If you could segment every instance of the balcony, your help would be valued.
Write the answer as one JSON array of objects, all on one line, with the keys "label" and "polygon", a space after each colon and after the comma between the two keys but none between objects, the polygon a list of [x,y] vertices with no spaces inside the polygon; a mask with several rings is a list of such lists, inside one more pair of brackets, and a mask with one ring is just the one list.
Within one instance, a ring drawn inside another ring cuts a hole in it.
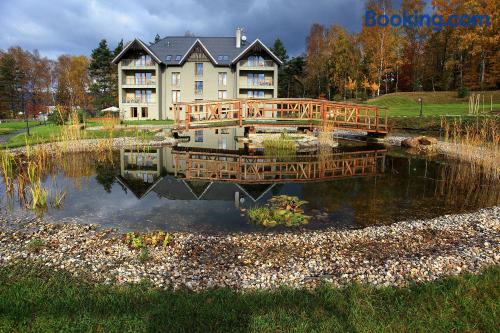
[{"label": "balcony", "polygon": [[156,64],[153,60],[133,59],[123,59],[121,62],[122,67],[133,68],[152,68],[154,69]]},{"label": "balcony", "polygon": [[241,61],[240,62],[240,67],[241,69],[250,70],[274,70],[275,66],[274,62],[271,60],[251,61],[247,60],[243,60]]},{"label": "balcony", "polygon": [[128,97],[130,98],[124,98],[122,99],[122,103],[127,104],[156,104],[156,100],[154,98],[148,99],[132,97]]},{"label": "balcony", "polygon": [[155,87],[156,85],[156,78],[152,77],[154,78],[149,79],[141,78],[129,78],[125,79],[123,85],[122,83],[123,88],[127,88],[127,86],[133,87],[140,86],[150,86]]},{"label": "balcony", "polygon": [[274,89],[274,86],[273,81],[267,80],[261,80],[253,81],[250,80],[246,81],[240,82],[240,88],[250,88],[269,89]]}]

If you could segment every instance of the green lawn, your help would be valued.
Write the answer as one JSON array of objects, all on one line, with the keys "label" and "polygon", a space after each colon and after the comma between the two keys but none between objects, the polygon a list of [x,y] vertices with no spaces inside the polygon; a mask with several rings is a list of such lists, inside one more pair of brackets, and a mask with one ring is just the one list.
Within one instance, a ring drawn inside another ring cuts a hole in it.
[{"label": "green lawn", "polygon": [[169,119],[164,119],[166,120],[125,120],[124,119],[123,124],[130,125],[169,125],[174,123],[174,121]]},{"label": "green lawn", "polygon": [[[41,143],[55,141],[61,133],[63,127],[52,124],[46,124],[48,125],[34,127],[30,131],[30,136],[27,136],[27,133],[22,133],[10,138],[7,144],[7,147],[11,148],[23,146],[26,144],[26,139],[31,144]],[[111,134],[114,137],[122,137],[139,135],[141,137],[149,138],[153,136],[153,134],[149,132],[143,132],[139,134],[134,130],[125,130],[121,129],[119,130],[113,130]],[[81,134],[83,138],[89,139],[92,138],[105,138],[110,136],[110,132],[107,130],[83,130]]]},{"label": "green lawn", "polygon": [[[423,98],[423,114],[427,116],[456,115],[468,115],[468,98],[458,98],[456,92],[420,92],[412,93],[406,92],[404,93],[394,93],[381,96],[367,101],[370,104],[389,108],[389,117],[396,117],[407,116],[411,117],[419,116],[420,110],[420,105],[417,98]],[[500,94],[497,90],[490,92],[486,92],[484,108],[486,112],[490,110],[490,96],[493,96],[493,110],[500,110]],[[481,98],[480,109],[482,111],[482,100]]]},{"label": "green lawn", "polygon": [[[7,134],[13,132],[17,130],[24,129],[26,128],[26,122],[24,121],[13,121],[11,122],[4,122],[0,123],[0,134]],[[38,121],[29,121],[28,123],[30,128],[31,127],[36,126],[40,124]]]},{"label": "green lawn", "polygon": [[226,289],[212,290],[199,293],[151,289],[146,282],[141,285],[117,287],[89,283],[71,277],[67,274],[24,264],[0,268],[0,332],[85,332],[89,331],[102,332],[452,332],[497,332],[500,316],[499,306],[500,298],[500,267],[490,268],[480,276],[466,275],[413,286],[406,288],[387,288],[377,289],[367,286],[355,285],[342,289],[326,285],[311,291],[284,288],[273,291],[260,291],[237,293]]}]

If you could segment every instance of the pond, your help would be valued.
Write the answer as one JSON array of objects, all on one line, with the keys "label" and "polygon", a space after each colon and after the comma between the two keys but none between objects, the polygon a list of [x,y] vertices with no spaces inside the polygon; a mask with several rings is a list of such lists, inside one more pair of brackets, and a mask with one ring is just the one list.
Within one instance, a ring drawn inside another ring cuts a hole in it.
[{"label": "pond", "polygon": [[237,141],[233,130],[215,133],[214,130],[194,133],[176,147],[147,147],[119,150],[106,157],[89,154],[66,154],[52,160],[42,178],[42,186],[49,189],[49,197],[55,193],[65,193],[61,206],[50,205],[45,209],[29,210],[16,193],[6,193],[4,181],[1,185],[1,208],[15,215],[38,214],[57,220],[99,224],[103,227],[115,227],[124,232],[134,230],[155,230],[215,233],[220,232],[286,231],[284,226],[269,228],[251,223],[247,215],[249,209],[265,205],[273,196],[284,195],[295,196],[308,202],[301,207],[311,218],[308,224],[301,226],[306,229],[337,228],[359,228],[410,219],[430,218],[444,214],[464,212],[500,204],[499,183],[490,181],[465,163],[447,159],[441,155],[425,156],[409,155],[400,149],[359,142],[341,141],[338,147],[319,152],[287,155],[278,157],[258,149],[248,149]]}]

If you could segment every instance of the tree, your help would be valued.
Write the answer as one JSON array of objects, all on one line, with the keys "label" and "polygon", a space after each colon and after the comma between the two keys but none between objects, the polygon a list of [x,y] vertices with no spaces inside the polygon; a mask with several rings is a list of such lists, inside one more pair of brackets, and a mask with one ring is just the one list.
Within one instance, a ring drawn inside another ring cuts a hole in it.
[{"label": "tree", "polygon": [[154,38],[154,40],[151,44],[150,42],[151,45],[156,43],[160,41],[161,39],[160,35],[158,34],[156,34]]},{"label": "tree", "polygon": [[287,52],[283,43],[279,38],[277,38],[274,43],[272,48],[271,49],[272,52],[284,63],[288,60],[289,56],[288,58]]},{"label": "tree", "polygon": [[89,65],[89,60],[84,55],[78,56],[62,55],[58,58],[57,77],[58,75],[57,98],[57,102],[62,108],[60,111],[65,119],[69,113],[78,109],[88,109],[90,102],[90,97],[88,93],[90,84],[88,71]]},{"label": "tree", "polygon": [[104,39],[100,41],[100,42],[98,47],[92,50],[91,59],[89,66],[89,72],[92,83],[90,87],[90,91],[93,99],[93,105],[96,110],[100,110],[104,108],[116,105],[118,101],[117,96],[117,82],[115,78],[116,73],[116,69],[111,62],[113,59],[113,54],[109,49],[106,40]]},{"label": "tree", "polygon": [[325,82],[327,78],[325,74],[326,59],[325,48],[325,38],[326,32],[324,26],[315,22],[311,27],[310,32],[306,40],[306,60],[305,64],[306,78],[307,83],[313,96],[320,96],[324,90]]}]

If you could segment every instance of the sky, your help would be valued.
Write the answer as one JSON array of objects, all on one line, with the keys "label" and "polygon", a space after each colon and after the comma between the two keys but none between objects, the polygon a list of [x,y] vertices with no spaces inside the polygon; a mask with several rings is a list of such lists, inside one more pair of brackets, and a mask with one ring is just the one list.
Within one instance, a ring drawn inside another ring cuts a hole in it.
[{"label": "sky", "polygon": [[90,55],[92,49],[96,47],[101,39],[106,39],[111,49],[123,38],[125,42],[137,37],[146,42],[152,41],[157,33],[162,37],[169,36],[182,36],[188,31],[197,36],[234,36],[236,27],[243,27],[249,40],[259,38],[270,46],[276,38],[281,38],[291,57],[304,52],[306,37],[312,24],[316,22],[326,25],[336,24],[344,26],[349,31],[360,31],[365,2],[361,0],[208,0],[142,0],[138,1],[126,0],[0,0],[0,49],[6,49],[12,46],[18,46],[31,51],[37,49],[42,55],[54,59],[63,54]]}]

